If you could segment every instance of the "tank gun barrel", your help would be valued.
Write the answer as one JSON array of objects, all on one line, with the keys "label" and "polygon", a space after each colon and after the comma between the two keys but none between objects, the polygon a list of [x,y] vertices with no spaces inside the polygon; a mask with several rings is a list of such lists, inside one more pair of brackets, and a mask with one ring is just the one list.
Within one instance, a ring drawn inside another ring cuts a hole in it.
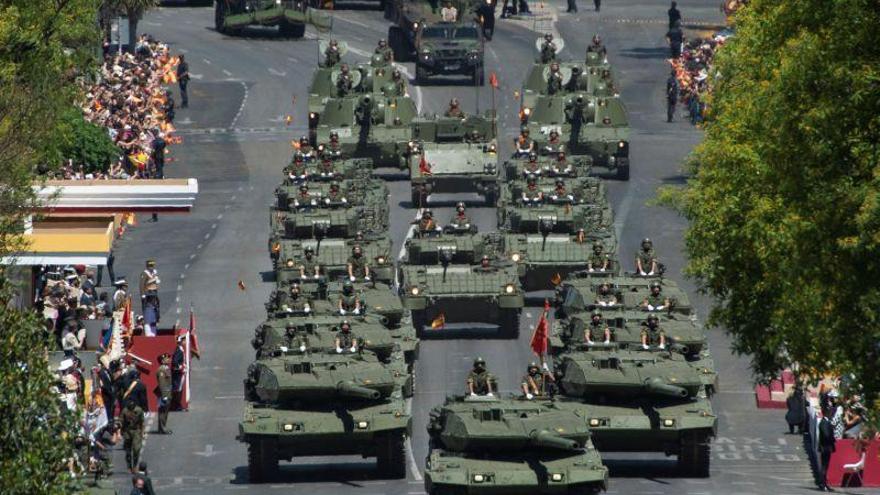
[{"label": "tank gun barrel", "polygon": [[557,449],[562,450],[577,450],[579,446],[578,442],[574,440],[565,438],[546,430],[535,430],[529,436],[530,444],[536,447]]},{"label": "tank gun barrel", "polygon": [[688,396],[688,392],[685,388],[678,386],[664,383],[660,378],[654,377],[655,378],[650,378],[645,381],[645,386],[648,392],[659,395],[669,396],[670,397],[683,398]]},{"label": "tank gun barrel", "polygon": [[337,384],[337,391],[344,396],[354,398],[376,400],[382,396],[379,391],[357,385],[351,382],[346,381],[342,381]]}]

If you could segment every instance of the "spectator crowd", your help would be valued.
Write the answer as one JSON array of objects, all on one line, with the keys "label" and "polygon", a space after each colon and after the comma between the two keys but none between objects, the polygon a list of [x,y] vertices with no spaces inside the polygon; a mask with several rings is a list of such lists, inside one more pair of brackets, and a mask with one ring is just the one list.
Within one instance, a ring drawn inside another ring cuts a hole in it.
[{"label": "spectator crowd", "polygon": [[[712,70],[712,64],[717,50],[731,34],[728,30],[721,31],[709,38],[697,38],[690,40],[680,35],[680,26],[673,26],[667,36],[672,44],[678,44],[680,38],[680,46],[671,47],[672,55],[670,62],[679,86],[679,99],[687,108],[691,123],[695,125],[702,123],[706,108],[705,100],[711,89],[708,78]],[[675,32],[677,27],[679,32]]]}]

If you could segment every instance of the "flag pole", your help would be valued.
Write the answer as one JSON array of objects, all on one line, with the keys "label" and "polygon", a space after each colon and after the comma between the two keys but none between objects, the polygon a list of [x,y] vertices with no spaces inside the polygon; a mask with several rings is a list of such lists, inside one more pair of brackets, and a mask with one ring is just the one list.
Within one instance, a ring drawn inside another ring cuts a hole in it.
[{"label": "flag pole", "polygon": [[187,329],[187,336],[185,346],[185,354],[186,358],[185,363],[186,368],[185,375],[185,398],[188,406],[190,399],[190,377],[191,351],[190,342],[191,336],[190,331],[191,330]]}]

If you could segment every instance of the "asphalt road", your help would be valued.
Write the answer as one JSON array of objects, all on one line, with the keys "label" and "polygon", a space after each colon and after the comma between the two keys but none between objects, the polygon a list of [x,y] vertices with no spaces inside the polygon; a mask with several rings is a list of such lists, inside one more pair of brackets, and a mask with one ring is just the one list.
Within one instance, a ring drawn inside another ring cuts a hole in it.
[{"label": "asphalt road", "polygon": [[[156,224],[143,219],[117,247],[117,273],[135,279],[145,258],[156,257],[162,277],[163,325],[186,320],[190,304],[197,311],[203,359],[193,363],[194,396],[189,412],[171,415],[172,436],[148,435],[144,452],[159,493],[221,493],[226,491],[388,494],[424,493],[420,472],[427,449],[424,427],[428,410],[450,393],[463,391],[465,375],[474,356],[483,356],[500,380],[502,391],[513,391],[532,356],[527,345],[540,308],[526,308],[519,341],[486,339],[423,342],[417,368],[417,389],[412,404],[414,427],[409,475],[406,480],[377,479],[372,461],[358,458],[309,459],[282,467],[282,478],[272,485],[248,485],[245,450],[234,438],[242,407],[242,380],[253,353],[249,343],[253,328],[265,317],[264,303],[273,285],[264,279],[270,269],[266,248],[270,196],[292,151],[288,142],[305,132],[307,85],[318,59],[316,39],[310,28],[305,40],[280,39],[272,30],[253,29],[237,39],[215,33],[211,8],[161,8],[149,13],[140,28],[171,44],[174,51],[185,53],[191,68],[190,109],[179,110],[176,124],[185,143],[172,149],[175,162],[167,167],[170,177],[199,177],[200,195],[193,212],[185,216],[161,216]],[[641,237],[651,237],[672,274],[681,273],[683,220],[673,212],[647,204],[659,184],[683,182],[679,164],[702,134],[685,122],[665,123],[664,83],[668,69],[665,43],[666,1],[606,1],[599,15],[583,4],[579,15],[560,14],[555,27],[566,41],[565,57],[580,58],[594,31],[603,35],[634,128],[631,142],[632,180],[609,184],[621,245],[621,260],[631,259]],[[613,476],[608,493],[643,494],[793,494],[812,490],[812,474],[799,437],[782,434],[786,428],[780,412],[755,409],[747,360],[730,354],[728,340],[719,329],[709,332],[722,389],[713,401],[721,426],[712,451],[712,476],[707,479],[676,478],[673,461],[655,456],[606,457]],[[512,137],[518,127],[516,89],[535,55],[533,30],[551,27],[530,22],[498,21],[495,39],[488,46],[487,70],[496,71],[501,87],[495,96],[502,134]],[[345,58],[363,61],[389,26],[378,11],[361,9],[336,12],[334,36],[354,47]],[[491,109],[492,89],[461,84],[410,88],[423,113],[442,112],[451,96],[459,97],[466,111]],[[398,247],[415,212],[410,204],[408,183],[391,181],[391,233]],[[722,22],[717,1],[679,1],[686,23],[698,27]],[[495,229],[494,209],[472,207],[468,211],[483,232]],[[449,201],[430,206],[440,220],[453,214]],[[120,473],[113,479],[119,490],[129,490],[128,477]],[[690,291],[700,313],[706,314],[707,301]],[[556,0],[546,5],[564,12],[564,2]],[[293,115],[292,125],[285,125],[285,115]],[[124,466],[120,452],[114,465]]]}]

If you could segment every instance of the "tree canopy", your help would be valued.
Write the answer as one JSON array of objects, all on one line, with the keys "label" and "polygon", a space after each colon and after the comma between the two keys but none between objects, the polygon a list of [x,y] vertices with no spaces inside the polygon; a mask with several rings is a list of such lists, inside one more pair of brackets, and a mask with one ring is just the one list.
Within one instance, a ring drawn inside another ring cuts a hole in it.
[{"label": "tree canopy", "polygon": [[683,191],[662,195],[676,202],[690,222],[685,241],[689,260],[687,269],[705,292],[717,297],[709,321],[729,331],[736,351],[750,356],[757,376],[768,377],[794,362],[813,377],[832,372],[848,378],[852,386],[843,393],[858,394],[877,414],[880,384],[880,132],[880,6],[874,0],[754,0],[735,14],[736,34],[717,52],[705,139],[695,150],[690,161],[693,176]]}]

